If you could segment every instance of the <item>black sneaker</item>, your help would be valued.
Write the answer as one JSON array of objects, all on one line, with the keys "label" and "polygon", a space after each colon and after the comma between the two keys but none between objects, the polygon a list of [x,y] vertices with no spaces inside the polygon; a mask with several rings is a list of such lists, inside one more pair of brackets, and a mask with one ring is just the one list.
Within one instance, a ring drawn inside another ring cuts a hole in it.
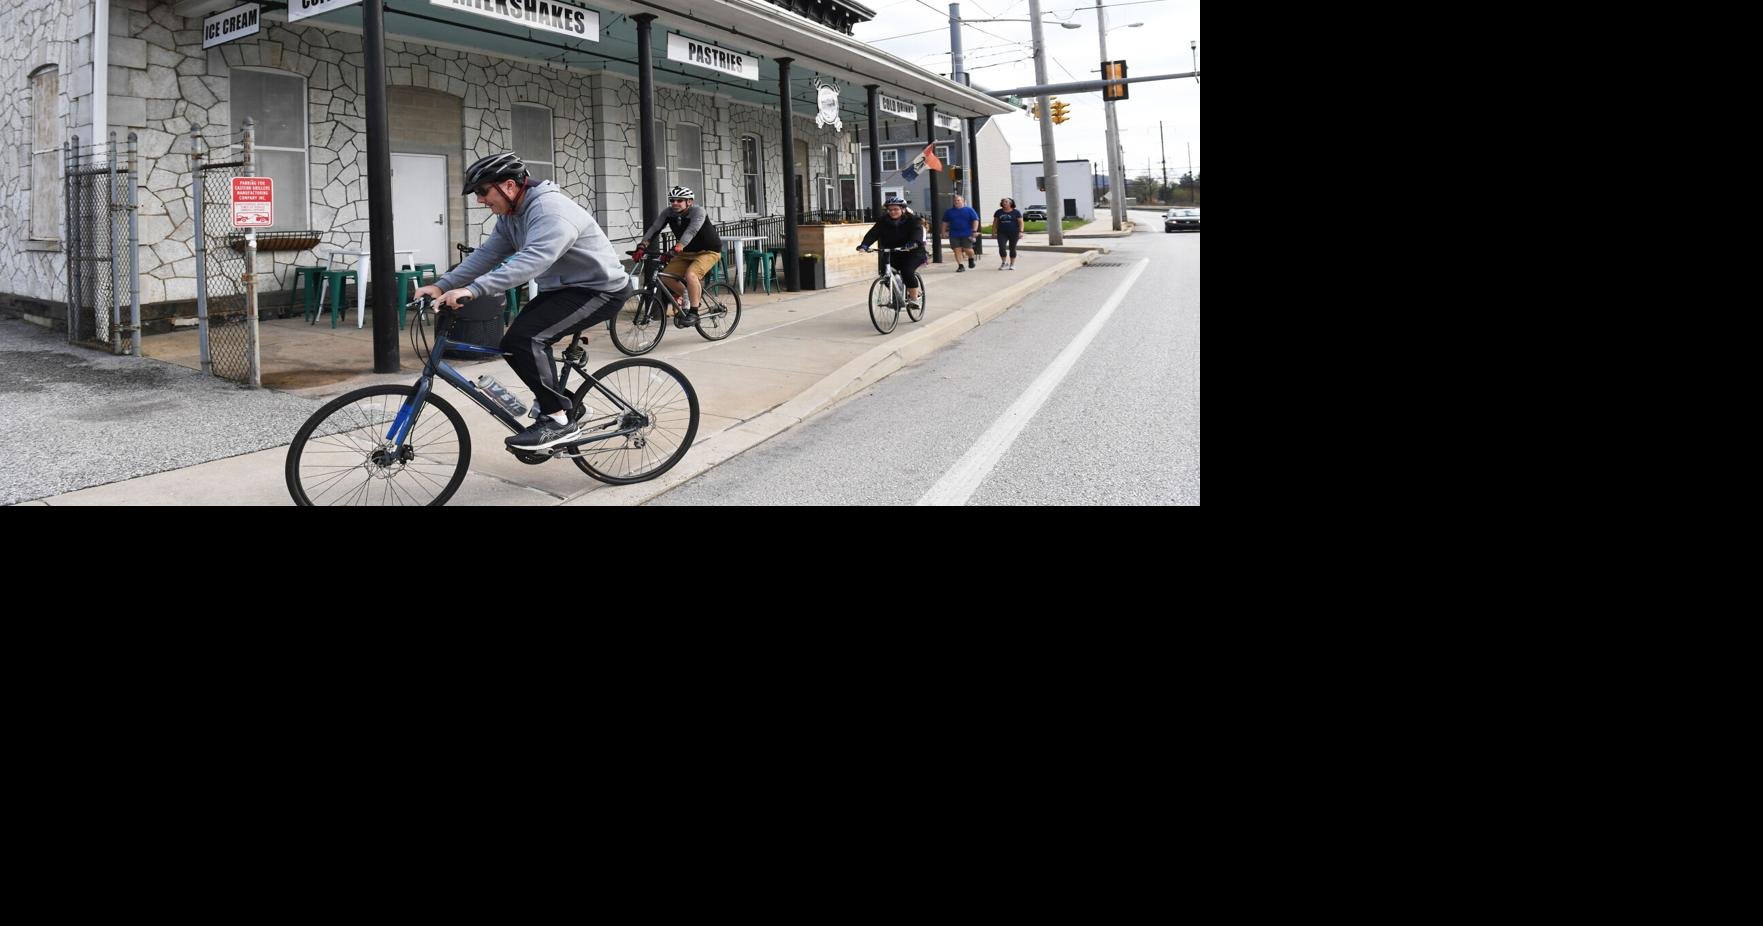
[{"label": "black sneaker", "polygon": [[575,420],[565,424],[559,424],[546,415],[531,427],[521,433],[507,438],[505,444],[512,448],[526,450],[542,450],[567,442],[581,434],[581,428]]},{"label": "black sneaker", "polygon": [[970,269],[975,267],[975,261],[973,258],[969,258],[967,265]]},{"label": "black sneaker", "polygon": [[957,265],[957,273],[965,272],[967,268],[959,263]]},{"label": "black sneaker", "polygon": [[690,327],[696,325],[699,320],[699,313],[697,309],[689,309],[679,316],[678,321],[680,327]]}]

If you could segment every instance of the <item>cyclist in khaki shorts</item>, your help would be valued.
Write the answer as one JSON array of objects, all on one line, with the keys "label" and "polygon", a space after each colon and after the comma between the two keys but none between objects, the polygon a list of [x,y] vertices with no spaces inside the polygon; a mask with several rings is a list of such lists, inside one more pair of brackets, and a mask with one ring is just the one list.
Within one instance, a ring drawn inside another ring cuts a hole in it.
[{"label": "cyclist in khaki shorts", "polygon": [[[651,241],[665,225],[673,232],[677,244],[671,249],[672,259],[665,268],[666,273],[684,278],[689,297],[686,324],[694,323],[697,309],[701,302],[702,280],[720,259],[722,244],[713,224],[708,222],[706,211],[693,205],[694,191],[677,185],[669,191],[670,211],[664,213],[645,233],[638,249],[646,252]],[[677,297],[680,293],[681,284],[676,280],[662,279]],[[666,312],[670,316],[676,314],[673,306],[669,305]]]}]

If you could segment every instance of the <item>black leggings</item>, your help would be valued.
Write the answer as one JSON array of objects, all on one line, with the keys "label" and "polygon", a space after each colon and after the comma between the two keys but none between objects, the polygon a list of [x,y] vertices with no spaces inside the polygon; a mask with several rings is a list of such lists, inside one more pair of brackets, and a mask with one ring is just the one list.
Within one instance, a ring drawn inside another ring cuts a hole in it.
[{"label": "black leggings", "polygon": [[928,262],[928,258],[920,249],[903,253],[892,253],[887,256],[889,261],[902,278],[905,285],[908,289],[919,289],[919,281],[916,269]]},{"label": "black leggings", "polygon": [[996,240],[1001,260],[1007,255],[1013,261],[1017,255],[1016,249],[1018,236],[1009,236],[1011,237],[998,236]]},{"label": "black leggings", "polygon": [[523,309],[510,326],[500,344],[509,365],[533,393],[542,413],[551,414],[569,409],[572,399],[558,390],[555,363],[550,347],[564,337],[611,318],[635,291],[634,283],[619,291],[598,291],[586,288],[568,288],[543,292]]}]

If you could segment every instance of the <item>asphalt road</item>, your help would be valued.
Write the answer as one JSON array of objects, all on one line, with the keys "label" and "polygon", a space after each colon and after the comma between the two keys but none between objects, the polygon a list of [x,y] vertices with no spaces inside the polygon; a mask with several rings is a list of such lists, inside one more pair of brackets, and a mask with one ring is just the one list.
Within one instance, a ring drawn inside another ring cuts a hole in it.
[{"label": "asphalt road", "polygon": [[[1197,505],[1200,501],[1199,427],[1200,399],[1199,233],[1164,234],[1159,221],[1124,239],[1105,239],[1112,252],[1041,290],[1006,314],[817,417],[650,502],[665,505]],[[983,262],[976,271],[1015,278]],[[930,273],[954,272],[948,263]],[[932,302],[930,313],[949,310]]]}]

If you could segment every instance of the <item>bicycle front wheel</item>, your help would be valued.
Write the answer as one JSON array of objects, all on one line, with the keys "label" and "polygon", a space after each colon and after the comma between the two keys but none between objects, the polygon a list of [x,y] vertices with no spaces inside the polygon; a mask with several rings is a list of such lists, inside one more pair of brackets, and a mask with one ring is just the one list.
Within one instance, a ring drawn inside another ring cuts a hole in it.
[{"label": "bicycle front wheel", "polygon": [[660,342],[665,333],[667,322],[659,302],[649,299],[646,293],[640,292],[631,297],[606,324],[613,343],[622,353],[632,356],[638,356],[653,350]]},{"label": "bicycle front wheel", "polygon": [[919,321],[925,316],[926,308],[927,290],[925,286],[924,276],[921,272],[918,276],[918,287],[919,295],[917,300],[918,308],[914,309],[908,303],[907,313],[911,321],[915,322]]},{"label": "bicycle front wheel", "polygon": [[[618,411],[618,419],[601,426],[608,431],[636,427],[632,434],[581,443],[574,463],[592,478],[612,484],[631,484],[656,478],[672,468],[690,448],[699,423],[699,404],[693,387],[680,371],[662,362],[646,358],[615,361],[593,374],[593,381],[584,383],[574,391],[575,402],[584,408],[582,422],[592,422]],[[622,412],[606,393],[615,394],[634,410]],[[594,432],[591,428],[586,433],[591,438]]]},{"label": "bicycle front wheel", "polygon": [[724,339],[733,333],[741,318],[741,304],[739,295],[728,283],[717,282],[703,284],[701,304],[698,315],[697,332],[706,339],[713,341]]},{"label": "bicycle front wheel", "polygon": [[300,506],[359,505],[443,505],[456,491],[466,475],[470,454],[470,436],[462,417],[449,403],[430,393],[413,425],[398,443],[390,441],[390,432],[417,389],[410,385],[387,385],[366,387],[338,397],[320,408],[298,431],[288,451],[285,469],[286,484],[295,503]]},{"label": "bicycle front wheel", "polygon": [[893,289],[887,277],[882,277],[873,282],[869,295],[869,311],[873,326],[882,334],[890,333],[896,325],[899,313],[899,308],[894,299]]}]

